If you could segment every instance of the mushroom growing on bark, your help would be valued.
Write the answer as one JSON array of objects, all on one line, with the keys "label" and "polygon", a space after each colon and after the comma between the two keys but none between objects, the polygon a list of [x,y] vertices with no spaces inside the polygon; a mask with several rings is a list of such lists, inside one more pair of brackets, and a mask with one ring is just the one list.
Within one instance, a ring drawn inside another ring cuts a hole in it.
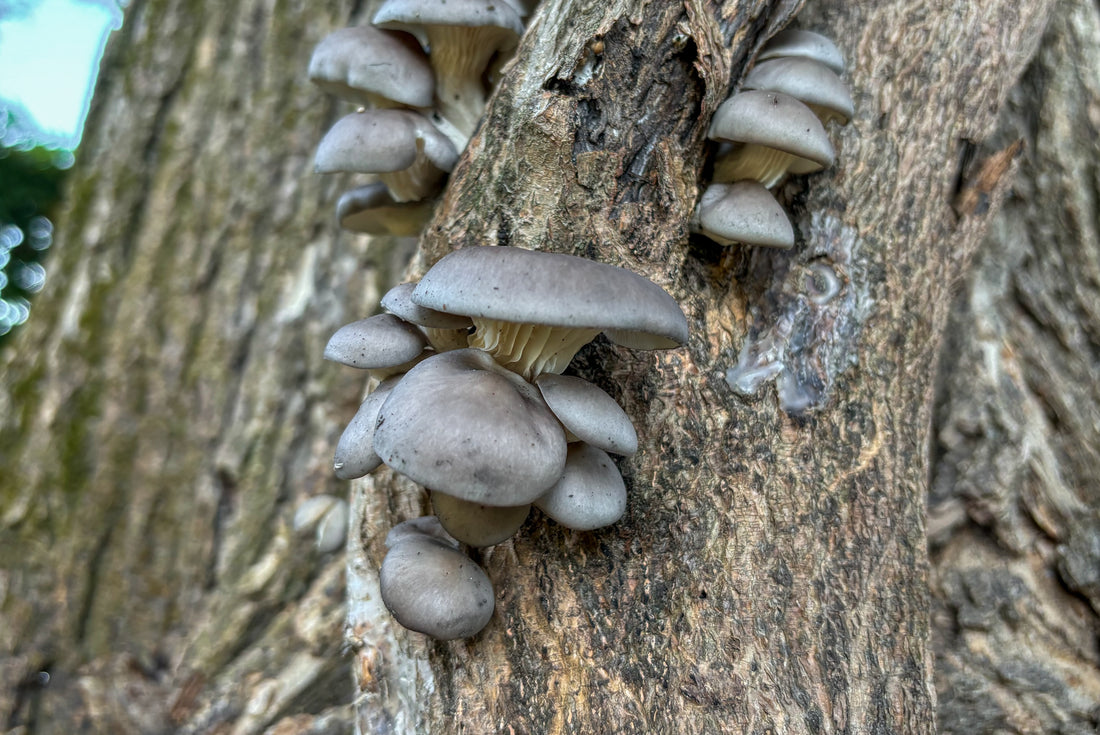
[{"label": "mushroom growing on bark", "polygon": [[785,211],[772,194],[761,183],[754,181],[741,181],[731,184],[712,184],[704,191],[690,224],[692,230],[698,232],[723,245],[738,243],[753,246],[762,246],[786,249],[793,247],[795,241],[793,228]]},{"label": "mushroom growing on bark", "polygon": [[451,640],[473,636],[485,627],[492,615],[495,605],[492,584],[483,570],[452,543],[433,516],[397,524],[386,538],[387,551],[380,570],[380,591],[383,602],[402,626],[441,640]]},{"label": "mushroom growing on bark", "polygon": [[724,183],[754,179],[769,188],[776,185],[788,172],[797,174],[813,172],[832,164],[834,159],[833,147],[820,121],[809,107],[792,97],[778,92],[751,90],[734,95],[721,104],[712,121],[708,135],[712,140],[733,143],[732,149],[716,161],[713,178],[715,182]]},{"label": "mushroom growing on bark", "polygon": [[430,50],[429,60],[435,73],[437,107],[441,115],[467,138],[472,135],[485,109],[487,95],[483,77],[494,56],[511,51],[524,31],[522,19],[513,6],[500,0],[385,0],[372,19],[375,26],[409,31],[420,38]]},{"label": "mushroom growing on bark", "polygon": [[470,317],[476,329],[468,344],[487,352],[501,365],[530,379],[544,372],[560,373],[580,348],[602,331],[614,343],[636,349],[663,349],[681,346],[688,337],[687,321],[675,300],[655,283],[624,269],[569,255],[495,246],[462,248],[447,255],[429,269],[412,293],[414,303],[436,311]]},{"label": "mushroom growing on bark", "polygon": [[343,194],[337,202],[336,214],[340,227],[349,231],[375,235],[389,235],[405,237],[418,236],[432,213],[435,204],[429,200],[404,202],[397,202],[392,196],[384,183],[379,181],[355,188]]},{"label": "mushroom growing on bark", "polygon": [[561,477],[565,462],[566,444],[563,429],[542,399],[537,389],[514,373],[499,366],[482,350],[464,349],[433,355],[409,371],[394,388],[381,408],[372,447],[388,466],[424,486],[475,503],[498,506],[520,506],[530,503]]},{"label": "mushroom growing on bark", "polygon": [[354,103],[377,108],[404,107],[431,108],[434,91],[434,79],[427,56],[412,35],[396,31],[387,31],[367,25],[338,29],[322,39],[313,52],[308,69],[309,79],[327,93]]},{"label": "mushroom growing on bark", "polygon": [[400,202],[419,200],[434,193],[445,174],[453,168],[458,158],[458,153],[449,139],[419,113],[402,109],[383,109],[379,110],[361,110],[339,120],[322,139],[315,156],[315,170],[319,173],[375,173],[388,188],[393,198]]}]

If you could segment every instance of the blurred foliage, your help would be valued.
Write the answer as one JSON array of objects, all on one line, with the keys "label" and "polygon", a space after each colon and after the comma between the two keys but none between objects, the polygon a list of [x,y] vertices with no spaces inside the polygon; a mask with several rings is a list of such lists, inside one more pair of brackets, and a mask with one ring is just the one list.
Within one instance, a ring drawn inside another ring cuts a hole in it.
[{"label": "blurred foliage", "polygon": [[60,201],[62,186],[66,171],[58,167],[59,152],[39,147],[26,150],[0,147],[0,348],[4,347],[12,328],[26,320],[30,299],[42,286],[45,276],[43,263],[47,249],[52,241],[52,213]]}]

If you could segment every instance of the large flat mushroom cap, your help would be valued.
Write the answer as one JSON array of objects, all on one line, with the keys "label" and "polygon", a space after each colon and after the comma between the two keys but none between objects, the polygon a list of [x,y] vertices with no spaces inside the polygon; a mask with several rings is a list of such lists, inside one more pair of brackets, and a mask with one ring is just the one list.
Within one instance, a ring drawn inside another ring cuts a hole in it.
[{"label": "large flat mushroom cap", "polygon": [[806,160],[817,169],[832,165],[835,155],[831,142],[821,122],[809,107],[791,96],[782,93],[763,90],[750,90],[734,95],[720,105],[712,121],[708,135],[713,140],[757,145],[782,151]]},{"label": "large flat mushroom cap", "polygon": [[338,29],[322,39],[313,52],[308,71],[309,79],[330,94],[360,104],[378,105],[379,98],[403,105],[425,108],[431,107],[434,90],[434,78],[426,55],[412,36],[404,33],[384,30],[368,25]]},{"label": "large flat mushroom cap", "polygon": [[570,255],[496,246],[464,248],[450,253],[430,268],[414,290],[412,298],[419,305],[442,312],[516,323],[604,330],[612,340],[624,345],[649,349],[674,347],[688,341],[688,322],[676,301],[656,284],[628,270]]},{"label": "large flat mushroom cap", "polygon": [[496,365],[486,353],[475,349],[462,349],[433,355],[409,371],[392,391],[381,409],[372,447],[389,467],[426,487],[475,503],[499,506],[527,505],[557,481],[565,464],[566,444],[563,430],[535,388],[516,375]]}]

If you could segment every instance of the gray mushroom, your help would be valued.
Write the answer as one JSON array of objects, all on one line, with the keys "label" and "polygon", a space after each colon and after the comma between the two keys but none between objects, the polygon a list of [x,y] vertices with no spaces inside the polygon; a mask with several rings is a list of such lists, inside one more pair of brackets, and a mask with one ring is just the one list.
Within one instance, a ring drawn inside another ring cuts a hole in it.
[{"label": "gray mushroom", "polygon": [[417,359],[428,345],[427,337],[414,326],[391,314],[379,314],[341,327],[330,339],[324,351],[324,358],[355,368],[373,370],[398,367]]},{"label": "gray mushroom", "polygon": [[793,228],[787,215],[773,195],[761,184],[755,181],[740,181],[732,184],[712,184],[704,191],[691,222],[692,229],[724,245],[739,243],[746,245],[772,247],[786,249],[793,247],[795,241]]},{"label": "gray mushroom", "polygon": [[452,536],[459,541],[474,547],[484,547],[501,543],[515,534],[524,523],[530,511],[530,505],[513,506],[491,506],[464,500],[433,490],[431,496],[433,509],[442,527]]},{"label": "gray mushroom", "polygon": [[758,63],[745,78],[742,88],[746,90],[767,90],[784,93],[806,104],[825,125],[832,119],[845,125],[855,112],[850,92],[839,76],[823,64],[810,58],[794,57],[784,57],[771,59]]},{"label": "gray mushroom", "polygon": [[571,436],[570,441],[579,440],[609,452],[624,455],[630,455],[637,451],[638,444],[636,431],[627,415],[611,396],[597,386],[581,378],[545,373],[536,377],[535,382],[548,406]]},{"label": "gray mushroom", "polygon": [[337,202],[336,215],[340,226],[345,230],[367,234],[406,237],[418,236],[431,216],[435,204],[428,200],[405,202],[398,202],[393,198],[385,184],[379,181],[353,189],[343,194]]},{"label": "gray mushroom", "polygon": [[439,352],[469,347],[467,338],[474,325],[469,317],[449,314],[422,307],[412,301],[412,293],[415,288],[416,283],[405,283],[394,287],[384,295],[381,301],[382,307],[404,320],[419,326],[427,337],[432,347]]},{"label": "gray mushroom", "polygon": [[687,340],[687,321],[673,297],[651,281],[624,269],[565,254],[539,252],[517,248],[488,246],[464,248],[450,253],[429,269],[412,293],[413,302],[437,311],[471,317],[477,331],[470,337],[470,345],[489,352],[498,363],[530,379],[543,372],[560,373],[582,346],[602,331],[614,342],[635,349],[662,349],[676,347]]},{"label": "gray mushroom", "polygon": [[769,188],[777,184],[786,173],[811,173],[832,164],[834,160],[833,147],[820,121],[806,105],[785,94],[761,90],[749,90],[735,95],[721,104],[713,119],[707,136],[716,141],[733,143],[733,148],[716,162],[713,179],[719,184],[754,179]]},{"label": "gray mushroom", "polygon": [[535,501],[535,505],[553,520],[571,529],[584,531],[597,529],[614,523],[620,519],[625,511],[627,498],[625,485],[619,472],[610,456],[601,450],[581,442],[570,444],[564,475],[548,492]]},{"label": "gray mushroom", "polygon": [[490,356],[480,350],[462,349],[430,356],[407,373],[392,391],[381,408],[372,447],[389,467],[426,487],[476,503],[499,506],[527,505],[560,478],[565,461],[566,445],[563,430],[534,387],[515,374],[495,364]]},{"label": "gray mushroom", "polygon": [[395,200],[401,202],[423,199],[433,193],[446,173],[453,169],[458,157],[454,144],[423,116],[411,110],[399,109],[368,110],[364,109],[340,119],[322,139],[315,156],[315,170],[319,173],[375,173],[387,187]]},{"label": "gray mushroom", "polygon": [[339,29],[326,36],[316,47],[311,58],[308,71],[309,79],[328,93],[351,102],[378,108],[405,106],[423,108],[431,108],[434,91],[434,78],[427,56],[414,37],[406,33],[384,30],[368,25]]},{"label": "gray mushroom", "polygon": [[845,64],[841,53],[835,44],[827,37],[812,31],[796,29],[785,29],[771,38],[756,56],[757,62],[780,57],[799,57],[812,59],[823,64],[837,74],[843,73]]},{"label": "gray mushroom", "polygon": [[339,439],[334,455],[334,473],[337,478],[344,480],[356,479],[371,472],[382,464],[382,460],[373,449],[373,438],[380,410],[384,402],[399,380],[400,376],[393,376],[381,382],[365,399]]},{"label": "gray mushroom", "polygon": [[483,570],[454,546],[444,541],[442,532],[431,530],[424,532],[424,519],[417,519],[421,524],[403,528],[404,524],[395,527],[387,538],[388,549],[380,570],[380,591],[383,602],[397,621],[406,628],[442,640],[452,640],[473,636],[483,629],[491,618],[495,605],[492,584]]},{"label": "gray mushroom", "polygon": [[314,530],[316,547],[320,553],[329,553],[342,548],[346,540],[349,516],[348,504],[345,500],[329,495],[317,495],[304,500],[296,510],[293,521],[293,527],[296,532]]},{"label": "gray mushroom", "polygon": [[385,0],[372,20],[376,26],[410,31],[420,37],[430,49],[429,59],[435,73],[437,105],[440,113],[468,138],[473,133],[484,111],[487,97],[483,76],[493,56],[513,50],[523,32],[522,20],[512,5],[498,0]]}]

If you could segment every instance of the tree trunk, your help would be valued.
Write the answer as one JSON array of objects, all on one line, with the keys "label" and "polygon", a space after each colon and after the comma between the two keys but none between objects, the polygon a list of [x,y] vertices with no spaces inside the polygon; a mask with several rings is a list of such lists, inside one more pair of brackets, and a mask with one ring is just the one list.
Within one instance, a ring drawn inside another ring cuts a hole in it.
[{"label": "tree trunk", "polygon": [[[329,211],[344,181],[310,175],[312,148],[342,110],[304,82],[309,50],[328,30],[370,18],[360,3],[135,0],[110,48],[59,228],[49,284],[28,325],[2,357],[0,503],[0,718],[26,732],[347,732],[596,732],[933,731],[938,688],[943,731],[1083,732],[1096,725],[1100,451],[1098,173],[1092,150],[1100,123],[1098,7],[1083,0],[808,3],[798,23],[830,35],[847,55],[857,112],[850,126],[832,129],[838,165],[782,187],[800,239],[789,253],[721,249],[686,232],[707,166],[706,124],[764,41],[800,7],[794,0],[544,0],[418,248],[414,274],[454,247],[494,243],[573,253],[628,267],[658,282],[680,300],[693,328],[689,346],[660,354],[633,353],[599,340],[579,354],[573,369],[611,391],[635,421],[642,449],[620,465],[631,493],[627,518],[604,532],[570,533],[535,515],[515,539],[480,553],[498,594],[490,626],[471,640],[438,644],[396,626],[378,600],[376,574],[390,525],[429,510],[423,490],[385,471],[351,486],[353,520],[347,555],[320,555],[289,527],[295,505],[310,494],[349,492],[330,476],[331,451],[363,388],[359,376],[319,359],[331,331],[376,309],[380,290],[394,281],[394,243],[337,234]],[[732,391],[723,376],[753,359],[773,377]],[[931,562],[926,551],[925,494],[931,477]],[[840,290],[822,294],[817,276],[833,274]],[[353,656],[341,655],[344,615]]]}]

